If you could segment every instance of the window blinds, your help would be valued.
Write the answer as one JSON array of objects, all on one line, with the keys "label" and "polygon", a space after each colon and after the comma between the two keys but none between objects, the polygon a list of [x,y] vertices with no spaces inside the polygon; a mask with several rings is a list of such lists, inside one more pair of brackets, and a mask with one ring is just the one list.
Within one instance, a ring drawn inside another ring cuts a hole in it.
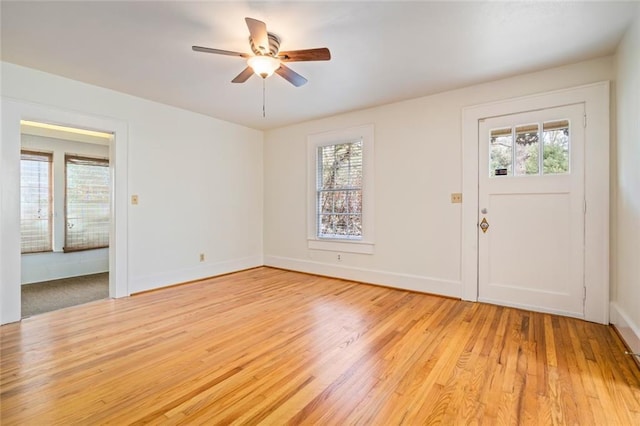
[{"label": "window blinds", "polygon": [[105,159],[99,159],[69,155],[65,155],[66,179],[66,224],[64,252],[108,247],[109,243],[110,203],[110,176],[109,161]]},{"label": "window blinds", "polygon": [[52,173],[52,154],[28,151],[21,151],[21,175],[20,179],[21,191],[21,253],[28,253],[44,252],[52,249],[51,227]]}]

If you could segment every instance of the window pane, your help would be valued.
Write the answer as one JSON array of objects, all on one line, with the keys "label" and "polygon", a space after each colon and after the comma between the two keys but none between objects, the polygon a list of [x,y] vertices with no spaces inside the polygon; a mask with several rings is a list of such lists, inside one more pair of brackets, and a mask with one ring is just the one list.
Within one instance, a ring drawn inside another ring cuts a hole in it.
[{"label": "window pane", "polygon": [[349,217],[349,222],[347,231],[348,235],[361,235],[362,231],[362,219],[361,215],[352,215],[350,216]]},{"label": "window pane", "polygon": [[319,220],[320,227],[319,231],[319,235],[325,236],[326,235],[334,235],[337,222],[337,219],[335,215],[326,214],[324,215],[320,215]]},{"label": "window pane", "polygon": [[561,174],[569,172],[569,150],[570,146],[569,129],[569,120],[559,120],[561,121],[548,122],[543,124],[543,174]]},{"label": "window pane", "polygon": [[349,234],[347,234],[348,224],[348,216],[344,215],[336,215],[336,225],[334,234],[337,236],[344,236]]},{"label": "window pane", "polygon": [[491,130],[490,151],[490,176],[512,175],[512,159],[513,141],[512,128],[507,128],[503,129]]},{"label": "window pane", "polygon": [[339,213],[343,214],[348,212],[348,204],[347,200],[349,192],[347,191],[339,191],[335,193],[335,200],[334,209],[335,213]]},{"label": "window pane", "polygon": [[349,212],[361,212],[362,210],[362,191],[360,190],[355,190],[350,192],[350,196],[348,201],[349,207]]},{"label": "window pane", "polygon": [[319,147],[319,164],[321,168],[322,184],[322,189],[336,189],[347,188],[361,185],[362,177],[362,142],[356,142]]},{"label": "window pane", "polygon": [[352,142],[318,147],[318,236],[325,238],[360,238],[362,234],[362,228],[360,222],[362,203],[362,140]]},{"label": "window pane", "polygon": [[66,161],[66,222],[65,251],[69,251],[105,247],[109,246],[110,200],[110,174],[108,160],[104,160],[67,156]]},{"label": "window pane", "polygon": [[536,123],[529,125],[516,126],[516,136],[515,145],[516,149],[515,156],[515,175],[535,175],[539,173],[539,127]]},{"label": "window pane", "polygon": [[334,192],[330,191],[326,192],[323,191],[318,194],[320,194],[319,205],[319,209],[320,213],[324,214],[328,214],[333,213],[334,209]]},{"label": "window pane", "polygon": [[51,154],[22,151],[21,156],[21,253],[28,253],[51,251],[51,168],[52,158]]},{"label": "window pane", "polygon": [[334,153],[333,147],[320,147],[319,150],[320,172],[320,176],[322,177],[321,184],[321,189],[331,189],[335,188],[334,159],[335,158]]}]

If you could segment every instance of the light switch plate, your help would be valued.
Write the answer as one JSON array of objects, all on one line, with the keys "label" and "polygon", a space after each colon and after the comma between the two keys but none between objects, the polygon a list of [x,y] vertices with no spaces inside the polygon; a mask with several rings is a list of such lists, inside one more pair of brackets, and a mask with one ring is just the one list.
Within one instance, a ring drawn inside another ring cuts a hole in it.
[{"label": "light switch plate", "polygon": [[451,193],[451,203],[462,203],[462,193]]}]

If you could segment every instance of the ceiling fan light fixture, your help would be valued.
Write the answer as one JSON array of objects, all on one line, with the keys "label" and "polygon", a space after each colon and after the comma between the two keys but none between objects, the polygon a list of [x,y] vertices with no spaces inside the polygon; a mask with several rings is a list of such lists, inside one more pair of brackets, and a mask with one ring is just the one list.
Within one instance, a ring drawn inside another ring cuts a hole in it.
[{"label": "ceiling fan light fixture", "polygon": [[280,66],[280,60],[271,56],[265,55],[261,55],[257,56],[251,57],[247,60],[248,65],[252,68],[255,74],[261,76],[262,78],[266,78],[272,75]]},{"label": "ceiling fan light fixture", "polygon": [[280,37],[273,33],[267,31],[266,24],[261,21],[247,17],[245,21],[249,30],[249,43],[254,56],[244,53],[198,46],[191,46],[194,51],[221,55],[241,57],[247,60],[247,66],[230,82],[235,83],[245,83],[254,73],[262,78],[264,83],[266,78],[275,73],[296,87],[300,87],[307,83],[307,79],[294,71],[285,64],[291,62],[326,61],[331,59],[330,51],[327,47],[280,52]]}]

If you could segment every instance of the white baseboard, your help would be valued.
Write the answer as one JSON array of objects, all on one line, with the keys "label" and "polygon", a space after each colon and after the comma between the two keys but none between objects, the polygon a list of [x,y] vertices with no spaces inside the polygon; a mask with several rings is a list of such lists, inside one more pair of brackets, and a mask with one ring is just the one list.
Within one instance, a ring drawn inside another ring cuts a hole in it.
[{"label": "white baseboard", "polygon": [[616,328],[632,352],[636,353],[640,353],[640,325],[634,323],[623,309],[615,302],[610,302],[610,321]]},{"label": "white baseboard", "polygon": [[129,281],[130,287],[128,293],[132,294],[187,282],[216,276],[261,266],[263,265],[263,257],[259,255],[243,258],[217,262],[206,262],[191,268],[187,268],[166,272],[159,274],[153,274],[134,278]]},{"label": "white baseboard", "polygon": [[434,294],[457,298],[461,298],[461,282],[414,275],[343,266],[332,265],[318,262],[274,256],[264,256],[264,265],[302,272],[362,282],[418,292]]},{"label": "white baseboard", "polygon": [[27,254],[21,255],[21,284],[23,285],[40,282],[106,272],[109,270],[109,255],[107,247],[101,249],[89,250],[65,253],[59,252],[51,252]]}]

